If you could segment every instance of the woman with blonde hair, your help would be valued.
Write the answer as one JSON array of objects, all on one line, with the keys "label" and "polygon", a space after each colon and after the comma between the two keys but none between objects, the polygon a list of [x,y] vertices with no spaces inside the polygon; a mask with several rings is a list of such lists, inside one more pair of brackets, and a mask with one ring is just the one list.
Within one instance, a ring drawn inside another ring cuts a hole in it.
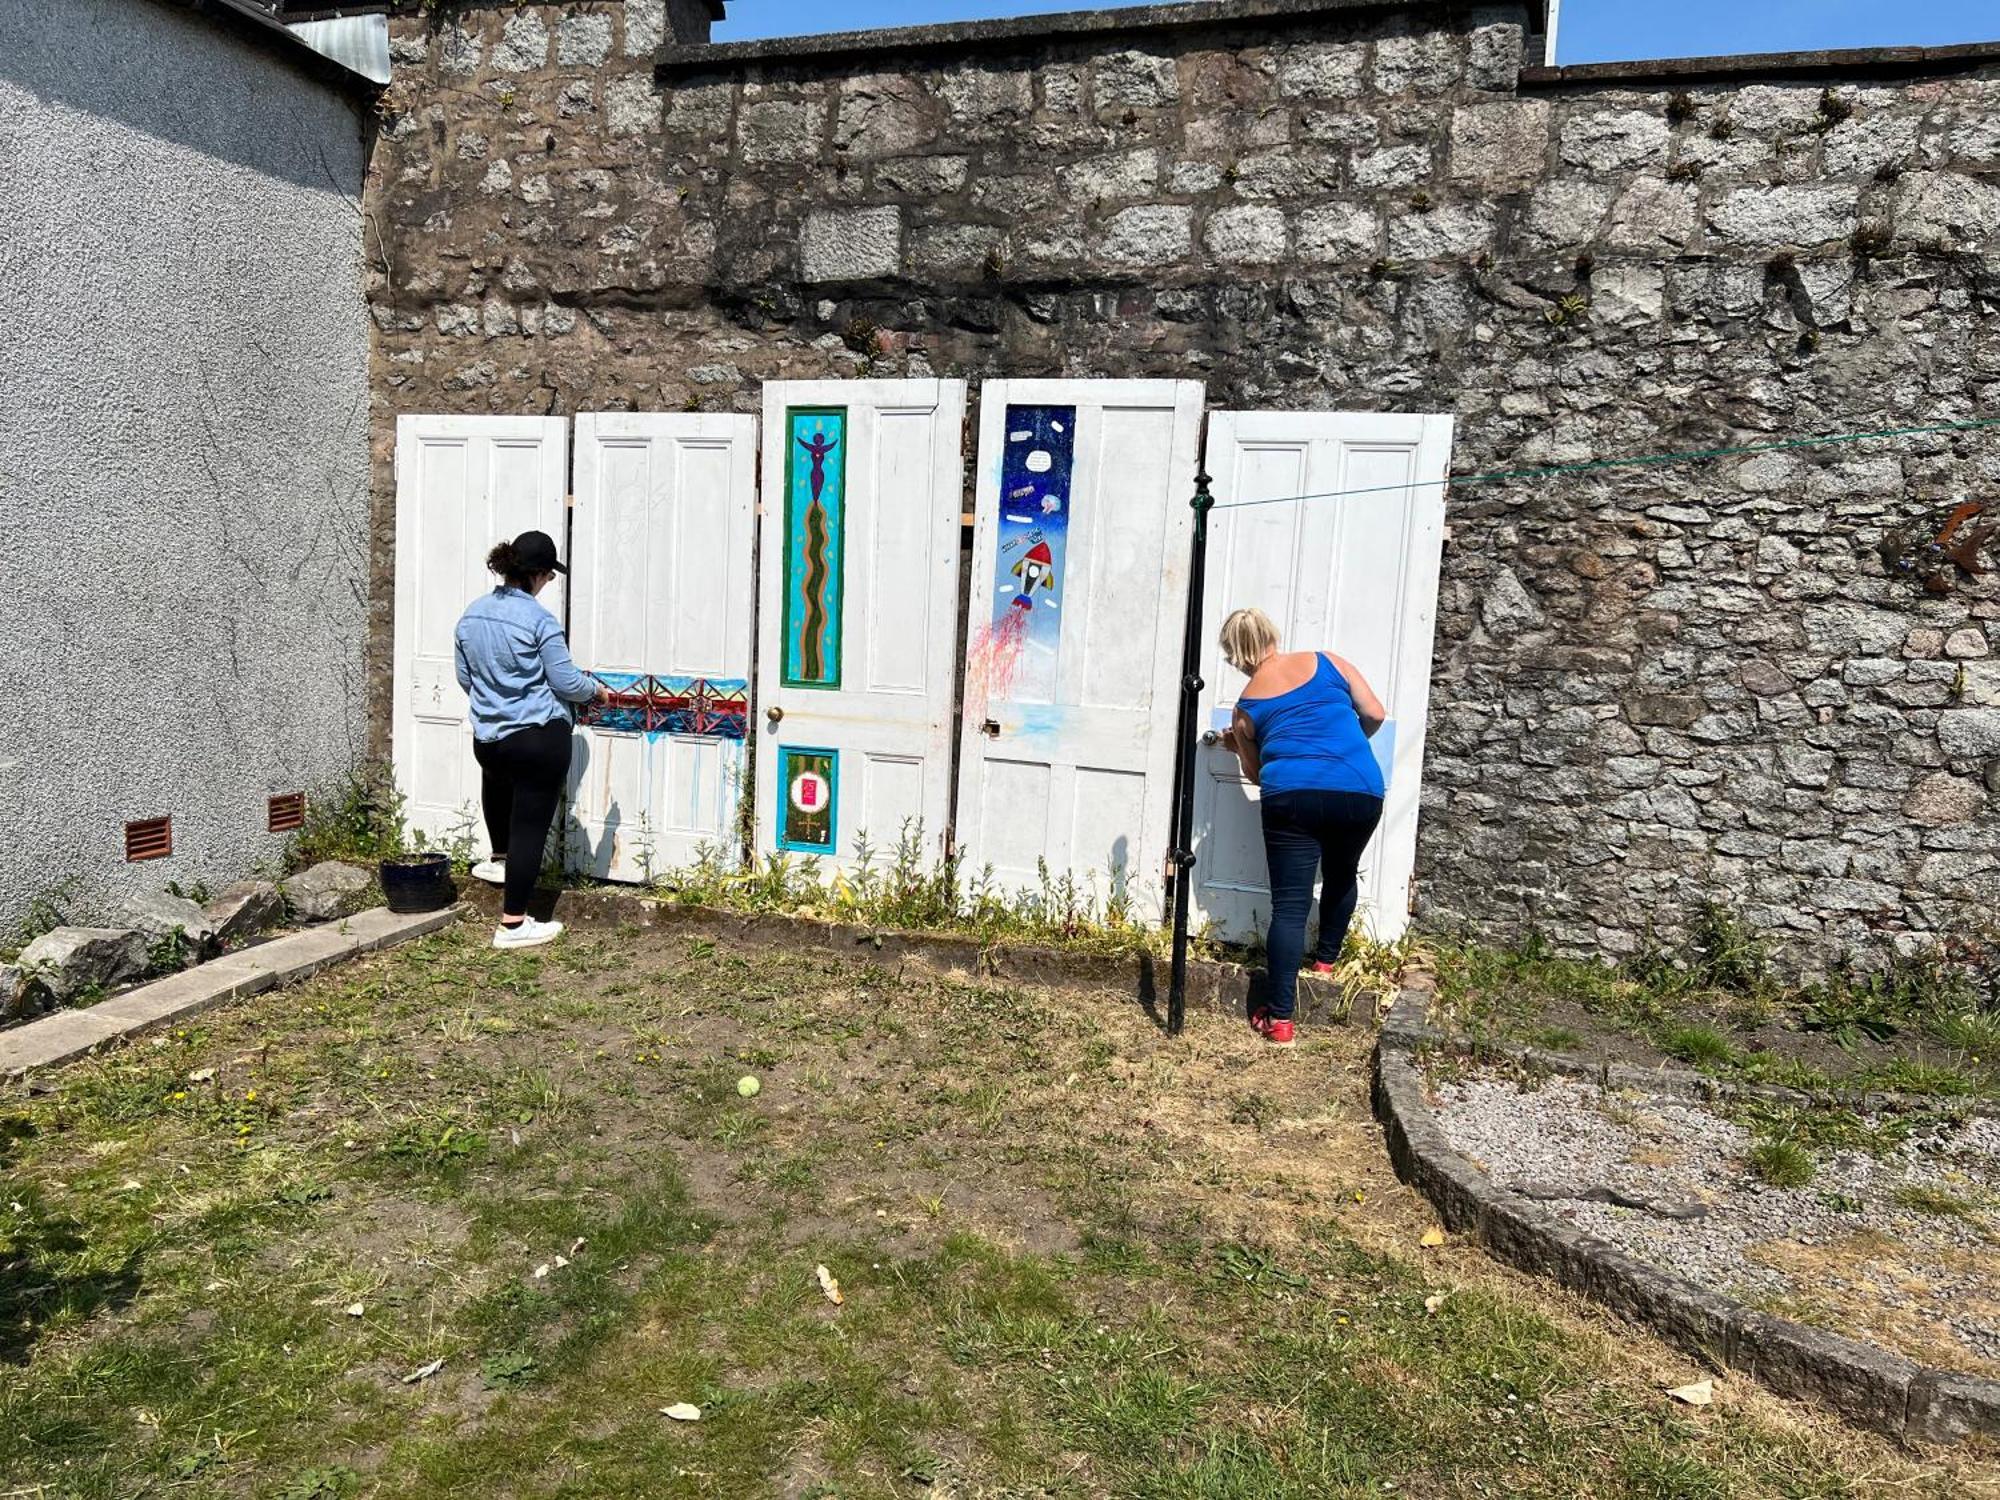
[{"label": "woman with blonde hair", "polygon": [[1277,628],[1264,612],[1251,608],[1234,611],[1223,624],[1219,643],[1226,660],[1247,678],[1223,743],[1236,753],[1246,778],[1261,788],[1261,817],[1273,900],[1267,944],[1269,1001],[1251,1013],[1251,1026],[1276,1046],[1292,1046],[1297,975],[1304,959],[1304,936],[1316,873],[1321,877],[1320,922],[1313,968],[1330,971],[1337,959],[1356,908],[1359,861],[1381,818],[1385,786],[1369,739],[1387,718],[1383,705],[1355,666],[1331,652],[1281,652]]}]

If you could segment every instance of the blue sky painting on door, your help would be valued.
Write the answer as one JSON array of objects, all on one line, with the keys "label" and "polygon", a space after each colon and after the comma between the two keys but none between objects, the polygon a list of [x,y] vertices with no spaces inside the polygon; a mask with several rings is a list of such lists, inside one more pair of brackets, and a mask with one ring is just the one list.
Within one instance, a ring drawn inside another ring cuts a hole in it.
[{"label": "blue sky painting on door", "polygon": [[837,688],[840,684],[844,559],[844,498],[846,411],[841,408],[790,408],[787,413],[782,679],[784,686]]},{"label": "blue sky painting on door", "polygon": [[993,616],[974,648],[972,670],[981,699],[1052,703],[1056,690],[1075,446],[1075,407],[1010,405],[1006,412],[995,551]]}]

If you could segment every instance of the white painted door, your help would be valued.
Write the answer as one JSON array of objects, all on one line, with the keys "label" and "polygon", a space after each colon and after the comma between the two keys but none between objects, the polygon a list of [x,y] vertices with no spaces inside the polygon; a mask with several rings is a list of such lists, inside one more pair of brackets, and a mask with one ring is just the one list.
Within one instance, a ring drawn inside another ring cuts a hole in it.
[{"label": "white painted door", "polygon": [[1047,879],[1093,894],[1099,905],[1122,899],[1139,921],[1162,916],[1177,703],[1203,387],[1189,381],[1001,380],[982,385],[977,501],[959,780],[957,839],[970,872],[991,868],[993,885],[1005,892],[1034,892]]},{"label": "white painted door", "polygon": [[[467,844],[477,857],[488,853],[466,697],[457,683],[454,664],[454,627],[467,604],[498,582],[485,570],[485,556],[496,543],[535,528],[563,543],[568,424],[560,417],[419,415],[398,417],[392,758],[407,825],[434,845]],[[538,597],[561,620],[563,581],[559,577]]]},{"label": "white painted door", "polygon": [[1357,926],[1383,941],[1399,937],[1407,925],[1414,860],[1452,420],[1449,416],[1288,412],[1211,413],[1206,452],[1216,504],[1211,514],[1203,608],[1201,746],[1197,754],[1193,915],[1228,940],[1248,941],[1269,924],[1269,890],[1255,787],[1243,782],[1234,754],[1206,740],[1245,682],[1222,658],[1216,641],[1223,619],[1235,608],[1256,606],[1273,618],[1285,648],[1333,650],[1357,665],[1391,714],[1375,743],[1389,775],[1384,818],[1362,865]]},{"label": "white painted door", "polygon": [[852,870],[868,847],[882,863],[903,837],[920,838],[928,858],[942,850],[950,811],[950,758],[963,458],[964,382],[934,380],[768,382],[764,385],[755,820],[756,853],[818,858],[826,869]]},{"label": "white painted door", "polygon": [[754,603],[752,591],[757,422],[750,415],[609,413],[577,416],[571,545],[572,655],[617,696],[581,710],[570,777],[569,867],[605,879],[642,882],[706,856],[737,866],[742,843],[737,826],[745,758]]}]

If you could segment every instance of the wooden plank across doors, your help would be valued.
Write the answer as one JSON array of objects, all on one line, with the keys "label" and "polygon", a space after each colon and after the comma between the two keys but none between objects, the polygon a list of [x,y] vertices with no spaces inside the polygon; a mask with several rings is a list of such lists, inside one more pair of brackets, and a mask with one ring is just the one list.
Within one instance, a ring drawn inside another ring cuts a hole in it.
[{"label": "wooden plank across doors", "polygon": [[1149,922],[1161,918],[1166,893],[1163,871],[1170,825],[1176,695],[1183,633],[1203,386],[1191,380],[998,380],[983,384],[957,806],[957,841],[970,871],[990,869],[994,888],[1015,894],[1066,881]]},{"label": "wooden plank across doors", "polygon": [[[436,846],[468,842],[475,859],[490,851],[479,809],[479,774],[473,758],[468,703],[454,675],[454,639],[457,620],[471,600],[498,582],[485,569],[485,556],[496,542],[536,528],[563,542],[568,426],[564,419],[547,417],[414,415],[398,417],[392,760],[408,828]],[[543,591],[540,601],[561,620],[564,583],[559,577]]]},{"label": "wooden plank across doors", "polygon": [[1401,936],[1409,918],[1443,529],[1445,479],[1449,471],[1453,423],[1448,415],[1219,411],[1210,415],[1206,457],[1215,497],[1207,552],[1200,726],[1207,732],[1197,756],[1192,915],[1227,940],[1249,941],[1268,925],[1270,901],[1255,786],[1244,783],[1234,755],[1210,740],[1219,711],[1233,706],[1245,680],[1222,660],[1216,641],[1222,621],[1236,607],[1259,606],[1276,622],[1284,650],[1333,650],[1358,666],[1392,716],[1376,740],[1390,777],[1383,821],[1362,865],[1357,925],[1382,941]]},{"label": "wooden plank across doors", "polygon": [[942,853],[950,815],[950,765],[965,383],[945,380],[770,381],[764,385],[758,627],[755,853],[817,858],[825,870],[853,870],[868,851],[885,860],[901,838],[920,838],[928,860]]},{"label": "wooden plank across doors", "polygon": [[577,416],[571,552],[572,655],[615,693],[613,701],[581,710],[571,774],[567,858],[570,869],[605,879],[640,882],[707,857],[733,868],[741,861],[737,817],[744,781],[754,611],[753,562],[757,420],[747,415],[692,413],[596,413]]}]

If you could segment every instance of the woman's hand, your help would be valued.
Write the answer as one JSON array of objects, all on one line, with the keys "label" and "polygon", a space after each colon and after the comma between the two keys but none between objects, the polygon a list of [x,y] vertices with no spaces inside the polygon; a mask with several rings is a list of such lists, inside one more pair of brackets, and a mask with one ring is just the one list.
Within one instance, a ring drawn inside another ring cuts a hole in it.
[{"label": "woman's hand", "polygon": [[613,697],[611,689],[603,684],[599,684],[593,696],[592,702],[609,705]]}]

